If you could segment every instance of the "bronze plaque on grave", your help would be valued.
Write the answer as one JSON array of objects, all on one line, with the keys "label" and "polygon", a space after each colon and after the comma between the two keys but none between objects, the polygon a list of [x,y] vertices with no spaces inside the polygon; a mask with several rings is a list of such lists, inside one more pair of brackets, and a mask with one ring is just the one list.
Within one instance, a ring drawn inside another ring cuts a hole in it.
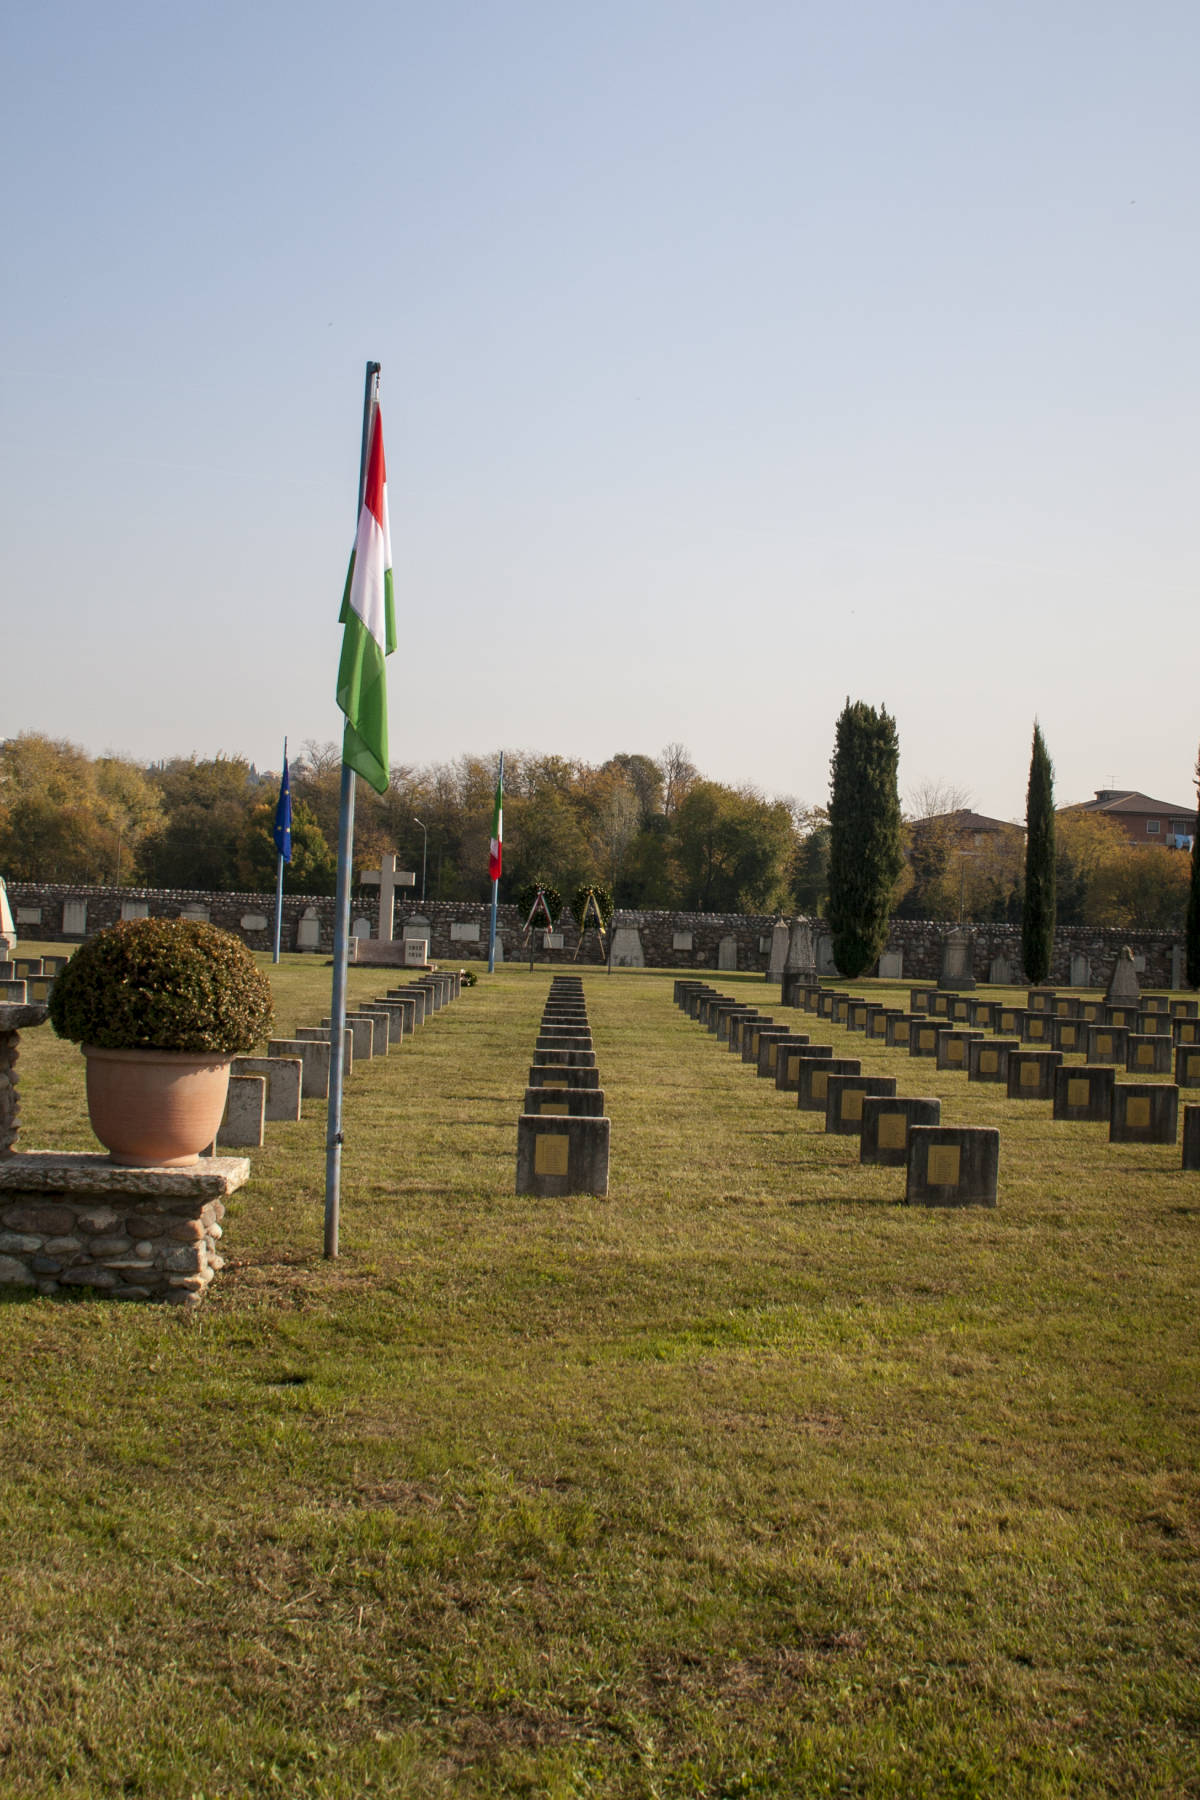
[{"label": "bronze plaque on grave", "polygon": [[960,1147],[956,1145],[930,1145],[928,1152],[927,1180],[930,1185],[956,1186],[960,1178]]},{"label": "bronze plaque on grave", "polygon": [[535,1142],[534,1173],[541,1175],[567,1175],[569,1144],[566,1134],[550,1134],[538,1134]]}]

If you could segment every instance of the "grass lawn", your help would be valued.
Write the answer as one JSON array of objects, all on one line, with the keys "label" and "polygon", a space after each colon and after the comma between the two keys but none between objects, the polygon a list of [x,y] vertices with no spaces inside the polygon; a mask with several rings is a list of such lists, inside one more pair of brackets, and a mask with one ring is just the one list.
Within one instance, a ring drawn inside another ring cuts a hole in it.
[{"label": "grass lawn", "polygon": [[[1052,1123],[1049,1104],[1022,1102],[832,1025],[774,1011],[912,1093],[941,1095],[943,1122],[1001,1126],[999,1209],[907,1210],[902,1171],[860,1168],[857,1138],[833,1137],[673,1006],[669,973],[583,971],[612,1134],[610,1197],[547,1202],[513,1195],[517,1117],[549,973],[510,966],[471,989],[389,1057],[357,1066],[346,1091],[341,1260],[321,1260],[325,1107],[308,1101],[300,1125],[274,1125],[225,1221],[227,1266],[197,1313],[0,1288],[0,1521],[3,1527],[3,1625],[0,1629],[0,1794],[203,1800],[244,1795],[650,1797],[1200,1794],[1200,1176],[1182,1173],[1178,1148],[1109,1146],[1105,1127]],[[22,1148],[90,1148],[79,1053],[43,1028],[21,1038]],[[328,1012],[329,968],[290,956],[273,973],[282,1030]],[[759,978],[722,974],[713,984],[771,1010],[778,994]],[[388,975],[352,969],[351,1001],[384,991]]]}]

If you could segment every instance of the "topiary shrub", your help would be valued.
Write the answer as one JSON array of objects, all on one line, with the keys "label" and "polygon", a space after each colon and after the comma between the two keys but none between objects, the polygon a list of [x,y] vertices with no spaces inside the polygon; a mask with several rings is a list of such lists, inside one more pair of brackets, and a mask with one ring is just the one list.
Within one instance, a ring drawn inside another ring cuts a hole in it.
[{"label": "topiary shrub", "polygon": [[55,980],[49,1002],[49,1018],[57,1036],[101,1049],[147,1049],[228,1055],[250,1051],[268,1031],[274,1015],[270,983],[239,939],[205,922],[179,919],[143,919],[114,924],[82,944]]}]

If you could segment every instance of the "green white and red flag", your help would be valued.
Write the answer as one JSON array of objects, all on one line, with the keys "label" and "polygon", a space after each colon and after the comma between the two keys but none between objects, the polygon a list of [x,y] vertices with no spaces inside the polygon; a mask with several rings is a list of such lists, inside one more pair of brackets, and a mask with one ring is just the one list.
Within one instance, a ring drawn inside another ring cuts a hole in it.
[{"label": "green white and red flag", "polygon": [[384,453],[380,411],[376,405],[372,422],[363,502],[340,613],[344,631],[337,685],[337,702],[346,719],[342,759],[380,793],[386,792],[389,779],[386,676],[385,659],[397,647]]},{"label": "green white and red flag", "polygon": [[495,794],[493,821],[489,852],[489,880],[498,881],[502,872],[503,804],[503,757],[501,757]]}]

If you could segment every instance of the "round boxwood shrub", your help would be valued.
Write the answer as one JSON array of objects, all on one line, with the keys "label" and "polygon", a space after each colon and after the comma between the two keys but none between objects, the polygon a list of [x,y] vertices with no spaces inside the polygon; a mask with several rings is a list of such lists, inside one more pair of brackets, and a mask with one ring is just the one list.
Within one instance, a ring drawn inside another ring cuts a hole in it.
[{"label": "round boxwood shrub", "polygon": [[150,918],[113,924],[82,944],[55,980],[49,1003],[50,1020],[57,1036],[103,1049],[149,1049],[230,1055],[250,1051],[267,1032],[274,1016],[270,983],[239,939],[209,924],[193,920]]}]

